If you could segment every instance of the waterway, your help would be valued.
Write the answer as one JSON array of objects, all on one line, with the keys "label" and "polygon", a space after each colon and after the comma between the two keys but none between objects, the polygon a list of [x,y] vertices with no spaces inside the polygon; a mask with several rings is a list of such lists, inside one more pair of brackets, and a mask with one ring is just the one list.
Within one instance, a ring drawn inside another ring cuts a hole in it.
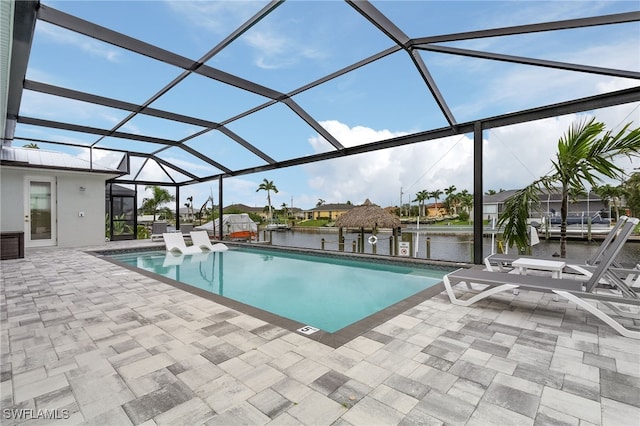
[{"label": "waterway", "polygon": [[[411,255],[416,258],[461,262],[471,262],[473,253],[473,236],[467,233],[451,233],[444,235],[440,232],[430,232],[426,230],[419,233],[417,251],[415,245],[411,250]],[[324,240],[324,250],[338,251],[338,234],[336,230],[297,230],[271,232],[272,244],[278,246],[321,249]],[[589,242],[581,240],[569,240],[567,247],[567,257],[574,259],[587,259],[600,245],[600,240]],[[640,242],[627,241],[617,258],[620,263],[631,264],[640,263]],[[558,240],[547,240],[541,238],[540,243],[532,247],[532,254],[536,256],[549,257],[560,252],[560,244]],[[376,254],[389,255],[391,233],[382,232],[377,234],[375,248]],[[352,252],[354,244],[357,240],[359,234],[353,233],[345,233],[345,252]],[[483,255],[486,256],[492,253],[492,237],[484,237],[483,242]],[[374,245],[369,243],[368,239],[372,234],[365,234],[364,248],[366,253],[373,253]],[[260,239],[269,238],[269,234],[260,231]],[[494,251],[495,253],[495,240],[493,240]]]}]

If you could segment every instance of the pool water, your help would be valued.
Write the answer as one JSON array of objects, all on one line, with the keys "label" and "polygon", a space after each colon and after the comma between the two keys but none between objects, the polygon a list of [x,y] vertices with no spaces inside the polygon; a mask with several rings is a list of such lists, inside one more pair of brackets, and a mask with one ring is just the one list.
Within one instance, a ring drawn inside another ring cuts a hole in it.
[{"label": "pool water", "polygon": [[272,313],[332,333],[388,307],[440,282],[446,271],[415,267],[410,267],[257,249],[238,248],[223,252],[179,256],[163,252],[141,252],[110,255],[113,259]]}]

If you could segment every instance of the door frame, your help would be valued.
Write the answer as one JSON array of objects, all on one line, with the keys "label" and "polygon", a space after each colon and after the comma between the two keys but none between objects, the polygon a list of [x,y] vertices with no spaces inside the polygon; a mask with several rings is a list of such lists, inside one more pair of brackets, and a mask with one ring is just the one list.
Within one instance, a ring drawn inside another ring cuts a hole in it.
[{"label": "door frame", "polygon": [[[24,221],[25,247],[32,247],[57,246],[57,180],[55,176],[46,176],[28,175],[24,177],[24,213],[23,211]],[[51,238],[34,240],[31,239],[31,182],[45,182],[50,183],[51,193]]]}]

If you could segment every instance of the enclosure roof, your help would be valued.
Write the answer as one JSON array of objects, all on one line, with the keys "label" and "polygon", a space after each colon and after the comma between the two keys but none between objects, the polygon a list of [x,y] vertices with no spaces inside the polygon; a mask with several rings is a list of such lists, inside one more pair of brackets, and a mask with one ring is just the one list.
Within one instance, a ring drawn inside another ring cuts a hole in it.
[{"label": "enclosure roof", "polygon": [[35,168],[68,170],[99,173],[106,173],[120,176],[123,172],[115,169],[94,164],[88,161],[65,153],[38,149],[11,147],[4,147],[0,151],[0,163],[4,166],[28,167]]},{"label": "enclosure roof", "polygon": [[[585,16],[566,8],[564,18],[547,21],[537,16],[521,16],[509,26],[474,25],[460,2],[384,1],[262,2],[262,6],[247,2],[176,2],[179,7],[243,7],[243,14],[233,15],[228,32],[202,34],[205,21],[216,17],[205,13],[191,25],[178,25],[178,10],[172,21],[161,20],[155,9],[176,3],[136,2],[99,2],[99,10],[94,2],[55,2],[26,1],[2,2],[2,99],[3,146],[27,143],[86,151],[92,162],[109,161],[112,168],[126,167],[129,172],[115,179],[120,183],[184,185],[304,164],[472,132],[476,123],[485,129],[640,101],[639,71],[627,69],[623,57],[618,64],[599,65],[597,51],[587,61],[545,56],[545,43],[582,43],[585,31],[608,33],[614,28],[637,32],[640,13],[631,1],[618,13]],[[521,98],[518,106],[484,105],[482,97],[475,99],[475,111],[463,107],[487,82],[486,64],[518,68],[553,78],[564,78],[569,86],[576,75],[592,75],[592,84],[583,85],[579,99],[558,92],[552,101],[540,105],[532,94],[536,91],[526,79],[521,84]],[[347,144],[325,124],[331,118],[355,125],[371,120],[388,129],[401,119],[416,130],[408,134]],[[263,57],[249,57],[244,47],[248,44],[277,52],[280,63],[270,63]],[[510,50],[510,40],[530,40],[527,52]],[[613,78],[621,83],[603,92],[600,81]],[[452,94],[454,85],[469,87],[464,98]],[[291,33],[286,42],[273,36],[277,30]],[[491,50],[483,48],[488,40],[498,41]],[[443,76],[457,76],[453,83],[443,83]],[[313,147],[307,142],[311,137],[320,141]]]}]

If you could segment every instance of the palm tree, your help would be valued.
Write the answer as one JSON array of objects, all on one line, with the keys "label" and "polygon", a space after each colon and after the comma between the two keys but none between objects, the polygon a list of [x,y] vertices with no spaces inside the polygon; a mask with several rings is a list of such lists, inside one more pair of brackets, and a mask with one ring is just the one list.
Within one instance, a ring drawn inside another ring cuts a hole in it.
[{"label": "palm tree", "polygon": [[630,208],[632,217],[638,217],[640,214],[640,173],[633,173],[628,180],[624,182],[623,187],[624,194],[626,201],[626,205]]},{"label": "palm tree", "polygon": [[25,148],[36,149],[40,149],[37,143],[29,143],[22,146]]},{"label": "palm tree", "polygon": [[600,186],[595,186],[592,188],[594,192],[604,200],[606,208],[607,207],[613,206],[615,211],[615,217],[618,218],[619,214],[620,200],[624,194],[624,190],[622,186],[614,187],[608,184]]},{"label": "palm tree", "polygon": [[316,202],[316,207],[319,207],[325,204],[327,202],[323,199],[318,199],[317,204]]},{"label": "palm tree", "polygon": [[154,222],[156,219],[156,211],[160,205],[168,202],[175,201],[175,197],[168,192],[167,190],[156,185],[151,186],[146,186],[145,190],[152,190],[152,197],[144,199],[142,208],[152,212]]},{"label": "palm tree", "polygon": [[449,214],[456,214],[457,212],[457,204],[458,200],[455,191],[458,189],[453,185],[451,185],[451,186],[445,189],[446,198],[448,206],[448,210]]},{"label": "palm tree", "polygon": [[430,197],[434,198],[435,202],[436,216],[437,218],[439,215],[440,208],[439,207],[439,198],[443,193],[440,189],[436,189],[436,190],[430,193]]},{"label": "palm tree", "polygon": [[424,208],[425,204],[425,202],[429,197],[429,193],[427,190],[423,190],[416,193],[416,199],[413,200],[413,202],[418,202],[419,204],[419,216],[425,216]]},{"label": "palm tree", "polygon": [[554,185],[560,184],[561,203],[560,256],[566,259],[566,246],[567,238],[566,231],[570,188],[579,189],[585,187],[585,182],[593,186],[602,179],[599,175],[614,179],[619,179],[624,176],[624,170],[613,161],[620,156],[640,157],[640,128],[630,130],[631,123],[626,124],[615,136],[610,130],[604,133],[605,125],[592,119],[574,123],[568,131],[559,139],[556,157],[552,162],[552,171],[516,193],[505,202],[503,213],[498,222],[499,226],[504,225],[504,237],[509,245],[515,243],[521,251],[528,245],[527,219],[529,215],[529,206],[539,206],[539,193],[543,187],[550,191],[557,190]]},{"label": "palm tree", "polygon": [[257,192],[263,190],[267,192],[267,196],[269,215],[269,219],[272,220],[272,211],[270,194],[272,190],[274,193],[278,193],[278,188],[274,185],[273,181],[270,181],[265,178],[256,191]]},{"label": "palm tree", "polygon": [[187,209],[187,220],[193,220],[194,213],[193,208],[193,196],[190,196],[185,199],[187,199],[187,203],[184,204]]},{"label": "palm tree", "polygon": [[[466,189],[461,191],[457,196],[459,197],[460,201],[460,206],[463,207],[466,218],[462,220],[469,220],[470,212],[473,207],[473,194],[470,194]],[[462,211],[460,214],[462,215]]]}]

